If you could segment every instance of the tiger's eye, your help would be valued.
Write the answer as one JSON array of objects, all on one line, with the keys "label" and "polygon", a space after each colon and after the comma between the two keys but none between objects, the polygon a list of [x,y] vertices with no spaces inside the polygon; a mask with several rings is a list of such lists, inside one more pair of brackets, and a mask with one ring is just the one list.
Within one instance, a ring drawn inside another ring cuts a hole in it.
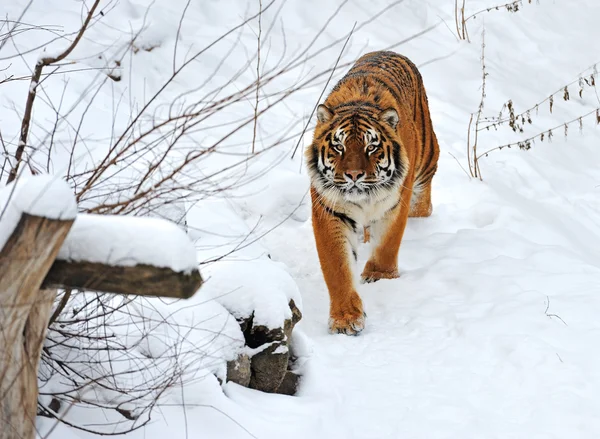
[{"label": "tiger's eye", "polygon": [[371,152],[375,151],[376,148],[377,150],[377,146],[370,144],[367,148],[367,152]]}]

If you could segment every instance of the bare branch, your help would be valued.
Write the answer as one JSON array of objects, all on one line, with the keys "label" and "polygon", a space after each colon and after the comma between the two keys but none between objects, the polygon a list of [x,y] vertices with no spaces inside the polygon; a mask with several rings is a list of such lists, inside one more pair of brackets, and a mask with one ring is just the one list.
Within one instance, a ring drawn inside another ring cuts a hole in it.
[{"label": "bare branch", "polygon": [[15,161],[7,179],[7,183],[11,182],[16,178],[25,148],[27,144],[27,140],[32,113],[34,103],[43,68],[51,64],[61,61],[69,55],[77,45],[83,36],[91,20],[96,9],[101,0],[95,0],[86,17],[83,24],[74,40],[68,48],[56,57],[44,57],[39,60],[36,65],[31,79],[29,91],[22,122],[19,143],[15,155]]}]

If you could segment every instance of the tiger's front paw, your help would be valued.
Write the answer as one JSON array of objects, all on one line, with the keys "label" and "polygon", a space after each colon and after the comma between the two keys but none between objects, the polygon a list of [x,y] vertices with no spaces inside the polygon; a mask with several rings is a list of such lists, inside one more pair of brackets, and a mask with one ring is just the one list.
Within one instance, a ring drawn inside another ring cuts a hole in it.
[{"label": "tiger's front paw", "polygon": [[332,305],[329,322],[329,332],[333,334],[358,335],[365,327],[366,314],[363,310],[361,299],[356,295],[351,301],[351,302],[335,308]]},{"label": "tiger's front paw", "polygon": [[392,279],[399,278],[400,275],[396,266],[389,266],[389,267],[377,265],[375,262],[368,261],[361,275],[361,283],[370,283],[375,282],[381,279]]}]

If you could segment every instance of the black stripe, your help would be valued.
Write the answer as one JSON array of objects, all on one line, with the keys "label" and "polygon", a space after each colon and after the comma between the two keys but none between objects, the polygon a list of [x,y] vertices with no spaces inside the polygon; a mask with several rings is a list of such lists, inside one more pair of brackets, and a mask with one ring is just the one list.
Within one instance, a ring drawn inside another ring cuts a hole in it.
[{"label": "black stripe", "polygon": [[311,155],[309,163],[309,167],[313,172],[318,173],[318,151],[317,146],[313,144],[311,148]]},{"label": "black stripe", "polygon": [[385,213],[387,213],[395,209],[399,206],[401,200],[399,198],[398,200],[393,206],[388,209]]},{"label": "black stripe", "polygon": [[[428,122],[430,123],[428,125],[431,129],[431,135],[429,141],[429,150],[428,155],[426,160],[421,163],[421,172],[419,173],[422,173],[431,166],[433,158],[435,153],[434,142],[434,135],[432,126],[430,118],[429,118]],[[425,130],[426,126],[422,128]]]},{"label": "black stripe", "polygon": [[366,80],[363,83],[363,94],[368,95],[368,84]]},{"label": "black stripe", "polygon": [[400,87],[404,86],[406,81],[410,81],[411,83],[411,87],[412,89],[412,85],[413,75],[410,68],[404,60],[400,61],[395,61],[394,64],[395,70],[400,70],[403,74],[403,76],[398,75],[399,81],[399,85]]},{"label": "black stripe", "polygon": [[417,88],[419,84],[418,76],[416,74],[417,69],[415,65],[407,58],[401,55],[397,55],[393,57],[397,68],[401,69],[405,75],[405,80],[410,82],[410,84],[405,84],[403,80],[401,87],[405,87],[413,91],[414,96],[413,113],[413,119],[416,123],[417,117],[416,110],[418,106],[419,94],[415,88],[415,78],[417,78]]},{"label": "black stripe", "polygon": [[414,114],[413,119],[416,123],[416,110],[418,103],[418,98],[419,96],[415,89],[414,84],[414,72],[409,61],[404,57],[398,56],[397,64],[396,64],[399,69],[401,69],[405,76],[405,81],[411,84],[406,84],[403,80],[401,87],[405,88],[412,91],[414,95],[413,114]]},{"label": "black stripe", "polygon": [[[420,159],[419,163],[422,170],[423,164],[423,160],[425,152],[427,135],[426,133],[425,118],[425,110],[421,102],[419,106],[419,107],[421,114],[421,128],[423,139],[422,137],[421,146],[421,150]],[[417,110],[417,108],[416,107],[415,110],[415,114]]]},{"label": "black stripe", "polygon": [[432,179],[437,170],[437,164],[436,164],[430,168],[420,176],[418,182],[420,186],[424,185],[430,182]]},{"label": "black stripe", "polygon": [[433,138],[434,140],[433,132],[430,139],[430,144],[429,153],[427,159],[422,165],[421,169],[427,169],[431,166],[432,162],[435,152],[434,143]]},{"label": "black stripe", "polygon": [[343,223],[350,228],[355,232],[356,232],[356,228],[357,224],[354,220],[347,215],[343,213],[335,211],[327,206],[321,203],[320,203],[326,211],[338,219]]},{"label": "black stripe", "polygon": [[393,158],[392,155],[392,151],[390,151],[391,147],[389,143],[388,143],[384,146],[386,146],[388,161],[388,166],[384,168],[382,166],[382,169],[386,169],[386,171],[391,166]]},{"label": "black stripe", "polygon": [[377,77],[372,77],[371,80],[378,83],[387,89],[392,95],[397,102],[401,102],[402,101],[400,96],[398,95],[398,91],[389,85],[379,78]]},{"label": "black stripe", "polygon": [[391,181],[392,181],[400,177],[404,172],[405,165],[401,160],[400,149],[400,145],[396,142],[392,142],[392,152],[394,160],[396,171]]},{"label": "black stripe", "polygon": [[413,109],[414,115],[414,121],[416,122],[417,117],[416,110],[418,106],[418,104],[419,92],[418,94],[415,90],[415,101]]},{"label": "black stripe", "polygon": [[366,101],[358,100],[354,100],[352,101],[348,101],[338,105],[332,108],[332,110],[338,110],[342,109],[346,107],[358,107],[357,110],[361,108],[362,107],[367,107],[372,108],[376,110],[381,111],[382,107],[373,103]]},{"label": "black stripe", "polygon": [[337,91],[346,81],[348,79],[361,76],[369,76],[370,80],[378,83],[387,89],[394,97],[399,103],[401,100],[398,94],[398,90],[394,87],[392,87],[381,79],[374,75],[374,72],[367,70],[362,70],[352,71],[355,69],[351,69],[349,73],[345,76],[337,83],[332,92]]}]

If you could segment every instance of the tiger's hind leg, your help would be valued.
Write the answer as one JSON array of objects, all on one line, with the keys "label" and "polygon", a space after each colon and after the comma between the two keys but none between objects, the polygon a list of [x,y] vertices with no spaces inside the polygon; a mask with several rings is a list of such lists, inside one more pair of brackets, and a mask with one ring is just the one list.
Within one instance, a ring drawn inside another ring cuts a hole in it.
[{"label": "tiger's hind leg", "polygon": [[428,183],[418,189],[413,191],[411,200],[411,204],[409,213],[409,217],[428,217],[432,214],[431,191],[431,180]]}]

